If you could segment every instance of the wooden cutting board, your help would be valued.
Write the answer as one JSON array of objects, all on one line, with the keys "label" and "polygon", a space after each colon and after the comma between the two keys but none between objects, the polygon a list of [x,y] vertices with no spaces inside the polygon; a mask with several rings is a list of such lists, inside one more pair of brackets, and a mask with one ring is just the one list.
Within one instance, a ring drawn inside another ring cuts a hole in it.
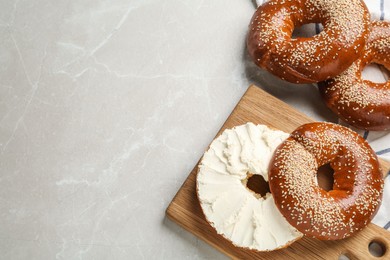
[{"label": "wooden cutting board", "polygon": [[[390,233],[382,228],[374,224],[370,224],[363,230],[351,237],[340,241],[322,241],[304,237],[287,248],[270,252],[259,253],[235,247],[228,240],[217,234],[215,230],[207,223],[201,210],[196,193],[196,179],[197,165],[192,171],[170,204],[166,211],[167,216],[172,220],[187,230],[205,241],[223,253],[232,258],[241,259],[338,259],[341,254],[345,255],[351,259],[390,259]],[[297,111],[282,101],[268,94],[256,86],[250,86],[217,135],[219,135],[224,129],[229,128],[249,122],[257,124],[264,124],[287,132],[291,132],[300,125],[306,123],[314,121]],[[381,245],[386,253],[381,257],[376,257],[372,256],[368,249],[369,244],[373,241]],[[381,161],[382,167],[384,174],[388,174],[390,166],[388,162]]]}]

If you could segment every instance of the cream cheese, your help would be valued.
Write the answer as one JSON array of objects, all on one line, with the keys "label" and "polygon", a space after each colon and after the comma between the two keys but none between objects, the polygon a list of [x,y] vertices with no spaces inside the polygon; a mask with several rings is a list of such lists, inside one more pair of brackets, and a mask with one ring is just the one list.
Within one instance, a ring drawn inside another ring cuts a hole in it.
[{"label": "cream cheese", "polygon": [[263,197],[256,196],[246,188],[243,182],[247,177],[247,173],[260,175],[268,182],[268,166],[274,151],[289,135],[281,131],[273,130],[264,125],[255,125],[251,122],[224,131],[221,135],[212,142],[209,149],[204,155],[199,166],[197,178],[197,192],[202,209],[208,221],[218,232],[237,246],[263,251],[268,251],[283,247],[299,238],[303,235],[289,224],[278,210],[270,193]]}]

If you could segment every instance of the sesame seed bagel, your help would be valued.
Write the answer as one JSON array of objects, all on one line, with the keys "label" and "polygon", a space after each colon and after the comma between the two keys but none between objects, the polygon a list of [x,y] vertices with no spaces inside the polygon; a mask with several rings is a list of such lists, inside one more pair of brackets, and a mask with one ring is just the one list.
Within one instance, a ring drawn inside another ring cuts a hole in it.
[{"label": "sesame seed bagel", "polygon": [[365,66],[371,63],[376,63],[384,65],[390,71],[390,22],[376,21],[372,23],[372,28],[365,49],[362,53],[360,58],[353,63],[347,70],[340,75],[332,79],[320,83],[319,88],[326,105],[342,119],[351,125],[361,129],[372,130],[390,130],[390,81],[383,83],[376,83],[362,79],[361,73]]},{"label": "sesame seed bagel", "polygon": [[[309,123],[299,127],[276,149],[269,170],[269,185],[277,207],[290,224],[305,235],[323,240],[335,240],[345,238],[366,226],[371,220],[379,208],[382,196],[384,182],[376,155],[365,140],[356,133],[345,127],[330,123]],[[319,167],[329,163],[334,172],[333,190],[326,191],[317,185],[317,171]]]},{"label": "sesame seed bagel", "polygon": [[[287,81],[294,83],[312,83],[322,81],[336,76],[349,67],[359,56],[364,47],[368,33],[370,16],[368,10],[363,1],[359,0],[270,0],[258,8],[251,21],[247,41],[247,45],[250,56],[258,66]],[[321,23],[324,28],[322,32],[310,38],[292,38],[293,29],[307,23]]]}]

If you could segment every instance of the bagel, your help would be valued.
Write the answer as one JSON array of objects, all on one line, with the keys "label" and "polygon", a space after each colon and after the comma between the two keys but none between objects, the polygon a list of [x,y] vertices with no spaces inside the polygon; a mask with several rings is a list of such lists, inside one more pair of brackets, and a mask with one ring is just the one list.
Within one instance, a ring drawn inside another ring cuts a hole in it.
[{"label": "bagel", "polygon": [[[367,8],[362,0],[270,0],[259,7],[254,14],[250,24],[247,39],[247,47],[250,55],[255,63],[260,67],[265,69],[284,80],[294,83],[314,83],[334,77],[349,67],[359,56],[364,47],[370,24],[370,16]],[[292,38],[292,34],[295,28],[307,23],[321,23],[324,28],[322,32],[310,38]]]},{"label": "bagel", "polygon": [[321,95],[327,106],[343,120],[354,127],[367,130],[390,130],[390,81],[383,83],[376,83],[362,79],[362,71],[367,64],[376,63],[384,65],[390,71],[390,22],[376,21],[372,23],[371,32],[364,51],[362,52],[361,57],[357,60],[344,72],[340,75],[332,79],[319,83],[319,88]]},{"label": "bagel", "polygon": [[[384,182],[376,155],[365,140],[360,136],[348,128],[330,123],[309,123],[298,128],[277,148],[271,161],[269,171],[269,181],[270,189],[279,210],[289,223],[305,235],[323,240],[335,240],[345,238],[360,230],[368,224],[376,213],[381,202]],[[316,175],[319,167],[329,163],[334,172],[333,190],[327,191],[318,186]]]},{"label": "bagel", "polygon": [[276,208],[272,195],[268,193],[263,197],[248,188],[248,179],[252,176],[262,176],[266,182],[268,178],[268,166],[274,150],[289,134],[280,131],[272,130],[264,125],[256,125],[248,123],[226,130],[211,143],[210,147],[201,160],[196,179],[197,193],[201,207],[206,219],[217,232],[231,242],[235,246],[257,251],[270,251],[285,247],[302,237],[301,233],[291,226]]}]

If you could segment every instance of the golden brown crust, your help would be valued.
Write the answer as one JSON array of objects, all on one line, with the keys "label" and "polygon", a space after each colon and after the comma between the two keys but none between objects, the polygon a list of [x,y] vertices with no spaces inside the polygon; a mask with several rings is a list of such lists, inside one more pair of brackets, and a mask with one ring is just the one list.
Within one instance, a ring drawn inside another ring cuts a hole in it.
[{"label": "golden brown crust", "polygon": [[365,66],[371,63],[376,63],[384,65],[388,69],[390,69],[390,23],[377,21],[372,23],[372,29],[364,51],[362,53],[360,58],[353,63],[351,67],[341,74],[333,79],[320,83],[319,88],[323,98],[328,107],[342,119],[351,125],[361,129],[372,130],[390,130],[390,81],[383,83],[376,83],[362,79],[361,73]]},{"label": "golden brown crust", "polygon": [[[283,79],[295,83],[312,83],[326,80],[339,74],[346,69],[359,57],[359,53],[363,50],[367,35],[369,24],[369,13],[363,1],[359,0],[270,0],[258,8],[251,21],[247,41],[248,52],[256,64]],[[291,38],[294,28],[309,23],[323,23],[324,29],[321,33],[310,38]]]},{"label": "golden brown crust", "polygon": [[[279,146],[275,153],[270,165],[269,176],[269,183],[276,205],[289,223],[305,235],[324,240],[333,240],[345,238],[366,226],[377,212],[381,201],[384,183],[377,157],[366,141],[356,133],[345,127],[329,123],[311,123],[302,126],[295,130],[286,141]],[[327,192],[318,186],[316,177],[318,168],[328,162],[334,171],[334,179],[333,190]]]}]

